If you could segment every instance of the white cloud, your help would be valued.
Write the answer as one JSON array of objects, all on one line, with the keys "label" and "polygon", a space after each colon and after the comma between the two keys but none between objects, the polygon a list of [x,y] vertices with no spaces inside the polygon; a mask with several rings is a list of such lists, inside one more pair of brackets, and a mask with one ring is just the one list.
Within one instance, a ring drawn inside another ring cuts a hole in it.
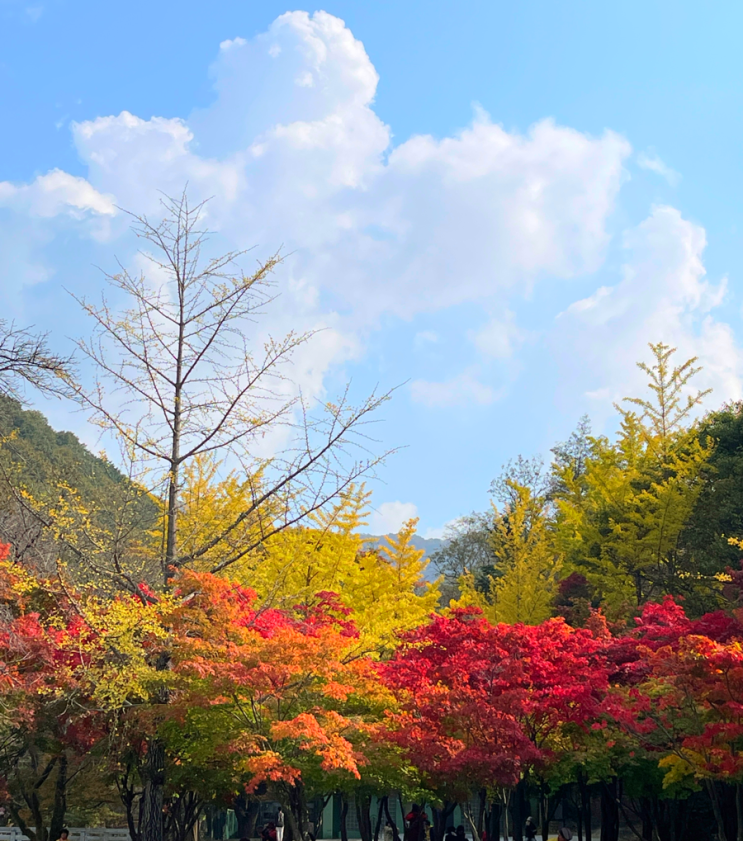
[{"label": "white cloud", "polygon": [[525,339],[525,333],[516,325],[514,314],[507,310],[500,315],[491,319],[477,331],[471,331],[469,335],[470,339],[481,352],[487,357],[495,359],[507,359],[513,356],[515,352]]},{"label": "white cloud", "polygon": [[8,207],[37,217],[48,218],[64,213],[79,218],[88,213],[104,216],[113,216],[116,212],[113,197],[99,192],[85,179],[73,176],[58,169],[54,169],[47,174],[39,176],[29,184],[16,185],[8,181],[0,182],[0,206]]},{"label": "white cloud", "polygon": [[369,526],[372,534],[377,535],[384,535],[398,532],[405,522],[418,517],[417,507],[414,503],[396,501],[383,503],[377,507],[370,518]]},{"label": "white cloud", "polygon": [[279,17],[266,33],[248,41],[237,38],[223,43],[213,69],[216,101],[185,119],[156,117],[146,120],[126,112],[73,125],[73,136],[93,190],[115,196],[117,204],[138,211],[155,211],[159,190],[178,193],[187,181],[194,197],[216,196],[210,211],[212,224],[237,245],[284,246],[294,252],[293,271],[314,286],[329,290],[360,309],[369,324],[385,310],[409,317],[412,313],[490,297],[496,290],[527,285],[546,275],[565,278],[595,269],[601,262],[608,237],[605,226],[623,177],[623,162],[630,152],[628,142],[610,131],[596,139],[546,120],[535,124],[526,135],[507,131],[479,111],[471,127],[440,140],[418,135],[390,150],[390,131],[372,110],[378,76],[362,45],[339,19],[325,13],[292,12]]},{"label": "white cloud", "polygon": [[698,378],[697,387],[713,387],[715,403],[743,397],[743,355],[728,324],[715,319],[714,312],[723,302],[726,292],[726,280],[714,284],[707,279],[702,256],[707,241],[704,229],[682,217],[678,210],[664,206],[655,208],[649,217],[624,236],[628,257],[624,266],[622,279],[616,286],[599,288],[592,296],[575,302],[558,319],[551,339],[553,352],[561,364],[567,394],[574,394],[575,385],[581,384],[588,399],[610,411],[612,402],[644,390],[645,376],[634,364],[640,360],[649,360],[648,342],[662,341],[677,348],[679,361],[697,355],[704,369]]},{"label": "white cloud", "polygon": [[[60,216],[110,219],[111,237],[124,237],[125,219],[114,215],[114,205],[156,216],[160,191],[177,195],[187,182],[194,201],[214,195],[207,221],[227,247],[258,246],[257,257],[281,247],[291,255],[280,276],[284,290],[282,304],[260,330],[279,334],[286,328],[329,328],[303,373],[312,394],[320,394],[328,367],[358,356],[369,331],[377,328],[386,313],[402,317],[474,302],[489,311],[512,295],[524,295],[539,282],[558,282],[596,270],[602,264],[609,237],[607,223],[624,177],[623,165],[631,150],[626,140],[609,130],[597,138],[543,119],[524,133],[505,130],[479,108],[471,125],[449,137],[414,136],[393,148],[390,130],[373,110],[378,75],[364,48],[340,19],[326,13],[289,12],[276,19],[267,32],[249,40],[237,37],[222,42],[212,69],[214,103],[181,118],[142,118],[126,111],[73,124],[73,138],[88,179],[54,171],[25,186],[4,186],[0,200],[20,215],[43,217],[47,240],[61,229]],[[431,407],[468,403],[490,405],[500,395],[468,369],[448,382],[413,382],[413,398]],[[470,337],[482,353],[492,358],[508,358],[524,337],[509,317],[497,319]],[[19,255],[35,251],[26,239],[14,246]],[[100,239],[109,227],[85,230]],[[29,283],[34,272],[14,274]]]},{"label": "white cloud", "polygon": [[433,408],[478,405],[490,405],[499,398],[500,393],[489,386],[480,382],[472,370],[467,370],[447,381],[433,382],[420,379],[411,382],[411,395],[414,402]]},{"label": "white cloud", "polygon": [[422,536],[426,539],[437,539],[441,540],[445,538],[447,528],[450,523],[446,523],[442,526],[438,527],[428,528]]},{"label": "white cloud", "polygon": [[637,163],[639,167],[656,173],[662,177],[672,186],[677,186],[681,179],[681,175],[663,162],[659,156],[653,152],[640,152],[637,157]]}]

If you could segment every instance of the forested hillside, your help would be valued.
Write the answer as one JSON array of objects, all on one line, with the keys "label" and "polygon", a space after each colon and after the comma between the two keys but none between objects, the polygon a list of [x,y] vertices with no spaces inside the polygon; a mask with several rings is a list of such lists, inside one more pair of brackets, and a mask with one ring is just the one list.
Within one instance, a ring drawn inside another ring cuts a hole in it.
[{"label": "forested hillside", "polygon": [[54,431],[41,412],[27,409],[16,399],[0,394],[0,434],[2,441],[0,460],[2,495],[0,499],[0,540],[11,545],[15,555],[32,565],[49,571],[60,556],[70,558],[74,568],[74,551],[62,541],[55,541],[31,505],[30,500],[45,506],[75,505],[90,513],[96,523],[101,524],[116,514],[126,499],[137,511],[130,519],[132,528],[146,530],[154,523],[157,512],[157,503],[133,484],[108,458],[92,454],[72,432]]}]

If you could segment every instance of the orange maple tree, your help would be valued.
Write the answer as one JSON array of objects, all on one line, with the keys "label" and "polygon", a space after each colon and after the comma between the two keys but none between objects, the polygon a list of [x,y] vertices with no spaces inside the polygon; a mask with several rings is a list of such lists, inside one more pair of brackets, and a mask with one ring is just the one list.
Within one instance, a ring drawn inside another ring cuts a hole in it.
[{"label": "orange maple tree", "polygon": [[188,572],[181,576],[175,593],[177,604],[169,618],[173,631],[172,662],[173,688],[167,708],[167,718],[193,733],[195,727],[203,737],[185,742],[183,761],[192,761],[196,744],[209,745],[210,761],[228,765],[234,782],[253,792],[261,783],[270,783],[285,804],[295,837],[303,837],[307,822],[306,781],[313,776],[358,778],[365,759],[358,746],[366,728],[360,698],[378,686],[372,664],[364,658],[349,657],[357,635],[348,611],[333,593],[318,593],[312,605],[299,605],[292,611],[259,608],[254,590],[206,573]]}]

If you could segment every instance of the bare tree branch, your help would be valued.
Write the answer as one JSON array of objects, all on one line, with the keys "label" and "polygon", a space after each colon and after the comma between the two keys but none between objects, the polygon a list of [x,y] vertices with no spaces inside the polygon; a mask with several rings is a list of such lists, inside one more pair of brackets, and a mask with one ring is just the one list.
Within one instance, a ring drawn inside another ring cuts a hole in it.
[{"label": "bare tree branch", "polygon": [[[274,298],[270,276],[283,260],[278,252],[248,274],[237,265],[247,252],[237,251],[210,258],[201,256],[210,236],[202,226],[204,203],[191,207],[185,192],[179,197],[162,199],[163,219],[155,221],[132,214],[133,230],[143,243],[141,252],[152,268],[152,274],[130,275],[125,267],[105,278],[130,301],[127,309],[114,313],[104,297],[99,304],[79,301],[94,323],[92,338],[79,342],[79,348],[100,374],[92,390],[77,389],[77,396],[101,426],[115,433],[130,461],[133,481],[159,499],[163,509],[163,543],[158,562],[163,587],[180,567],[203,562],[218,572],[253,552],[275,533],[298,524],[345,492],[353,482],[373,471],[385,457],[373,453],[363,429],[389,394],[373,394],[358,406],[350,405],[347,389],[336,406],[330,402],[312,411],[287,374],[287,366],[314,334],[290,332],[282,338],[256,341],[254,324]],[[190,534],[185,552],[180,550],[179,518],[184,507],[182,479],[190,464],[205,457],[240,467],[248,493],[241,510],[195,545]],[[110,571],[130,590],[132,578],[112,557]],[[266,456],[266,439],[272,435],[286,443]],[[101,552],[95,551],[92,563],[100,565]]]},{"label": "bare tree branch", "polygon": [[33,334],[30,329],[17,328],[14,323],[0,319],[0,393],[18,400],[21,399],[25,385],[30,385],[44,392],[61,395],[68,392],[67,385],[72,373],[72,359],[54,354],[48,347],[47,334]]}]

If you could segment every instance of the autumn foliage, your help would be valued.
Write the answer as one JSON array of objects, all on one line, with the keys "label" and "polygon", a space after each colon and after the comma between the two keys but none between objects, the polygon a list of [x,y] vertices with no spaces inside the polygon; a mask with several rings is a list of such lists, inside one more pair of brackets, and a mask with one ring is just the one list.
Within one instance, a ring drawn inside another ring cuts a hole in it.
[{"label": "autumn foliage", "polygon": [[249,795],[266,786],[289,806],[288,822],[299,833],[309,797],[317,793],[355,792],[360,804],[369,793],[404,788],[436,803],[466,801],[473,791],[512,791],[525,780],[553,787],[592,763],[614,777],[641,759],[660,769],[666,787],[708,788],[722,828],[724,821],[717,785],[743,781],[743,628],[736,609],[691,619],[672,597],[647,605],[630,626],[612,627],[598,610],[578,629],[559,617],[535,625],[491,623],[478,608],[457,608],[400,633],[391,657],[361,650],[354,613],[335,592],[321,591],[292,606],[270,607],[245,585],[206,572],[183,571],[169,595],[135,594],[102,601],[38,578],[10,562],[5,552],[0,562],[0,728],[2,732],[0,798],[18,824],[41,827],[37,841],[45,841],[65,820],[65,802],[44,793],[94,756],[128,793],[132,773],[143,767],[153,744],[162,745],[169,770],[171,810],[193,795],[193,816],[208,798]]}]

